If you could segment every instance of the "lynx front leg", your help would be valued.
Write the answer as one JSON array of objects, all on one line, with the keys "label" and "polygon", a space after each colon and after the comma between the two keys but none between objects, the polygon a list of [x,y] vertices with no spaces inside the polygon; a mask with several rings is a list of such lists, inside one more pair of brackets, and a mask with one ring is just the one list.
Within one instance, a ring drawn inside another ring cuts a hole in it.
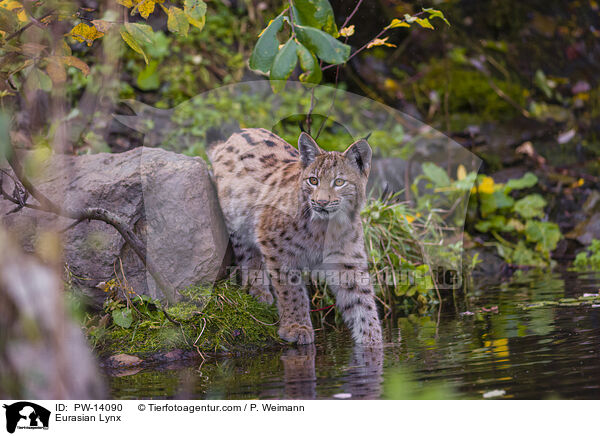
[{"label": "lynx front leg", "polygon": [[272,283],[276,293],[278,309],[280,317],[280,327],[278,331],[280,337],[289,342],[295,342],[299,344],[309,344],[314,342],[314,333],[310,318],[308,293],[299,271],[281,271],[275,264],[269,264],[268,267]]},{"label": "lynx front leg", "polygon": [[369,345],[381,344],[382,340],[382,333],[376,307],[374,293],[367,270],[350,264],[343,263],[326,275],[328,284],[335,294],[337,308],[341,313],[346,325],[350,328],[354,340],[358,343]]},{"label": "lynx front leg", "polygon": [[257,246],[246,241],[235,233],[232,233],[231,238],[237,263],[240,269],[242,278],[242,286],[249,286],[249,293],[259,301],[269,304],[273,304],[273,296],[270,290],[270,283],[268,275],[265,270],[260,251]]}]

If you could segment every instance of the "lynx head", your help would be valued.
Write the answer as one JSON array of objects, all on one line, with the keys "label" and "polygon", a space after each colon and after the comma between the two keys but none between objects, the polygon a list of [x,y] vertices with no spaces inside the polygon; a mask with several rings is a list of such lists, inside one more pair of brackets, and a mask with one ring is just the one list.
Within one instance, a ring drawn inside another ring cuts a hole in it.
[{"label": "lynx head", "polygon": [[302,165],[301,187],[304,212],[309,213],[312,219],[323,219],[352,220],[357,216],[364,204],[367,179],[370,171],[372,151],[366,140],[362,139],[350,145],[345,152],[327,152],[321,149],[309,135],[303,132],[300,136],[298,142]]}]

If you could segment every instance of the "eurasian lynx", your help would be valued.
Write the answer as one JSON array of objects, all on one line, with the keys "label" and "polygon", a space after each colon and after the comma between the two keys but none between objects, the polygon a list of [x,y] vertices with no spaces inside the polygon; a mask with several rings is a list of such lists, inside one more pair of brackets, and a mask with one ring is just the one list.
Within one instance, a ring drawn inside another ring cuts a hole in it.
[{"label": "eurasian lynx", "polygon": [[381,330],[367,264],[360,213],[365,201],[365,190],[371,162],[371,148],[365,139],[352,144],[344,153],[323,151],[307,133],[301,133],[298,142],[298,150],[276,135],[264,129],[245,129],[231,135],[227,140],[210,144],[207,151],[212,164],[219,199],[230,234],[237,263],[243,272],[249,275],[250,293],[263,302],[272,303],[271,283],[275,291],[280,318],[279,335],[285,340],[303,345],[315,341],[309,310],[309,299],[302,271],[310,271],[325,279],[336,298],[336,304],[357,343],[373,344],[382,342]]}]

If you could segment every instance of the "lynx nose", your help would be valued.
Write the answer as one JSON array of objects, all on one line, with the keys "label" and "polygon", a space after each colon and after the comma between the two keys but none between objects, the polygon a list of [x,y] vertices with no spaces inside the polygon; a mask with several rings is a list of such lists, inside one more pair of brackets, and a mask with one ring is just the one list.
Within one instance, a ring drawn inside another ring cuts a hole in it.
[{"label": "lynx nose", "polygon": [[316,200],[316,202],[320,207],[324,207],[328,205],[329,203],[329,201],[327,200]]}]

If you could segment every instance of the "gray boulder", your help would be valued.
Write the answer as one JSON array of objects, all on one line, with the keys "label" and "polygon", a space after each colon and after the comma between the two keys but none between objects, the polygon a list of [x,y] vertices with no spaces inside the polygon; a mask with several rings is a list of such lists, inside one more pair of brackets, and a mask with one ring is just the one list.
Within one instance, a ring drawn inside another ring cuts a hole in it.
[{"label": "gray boulder", "polygon": [[[199,283],[210,283],[222,277],[228,262],[226,252],[228,237],[214,188],[205,161],[196,157],[190,157],[160,149],[142,147],[120,154],[101,154],[77,156],[54,155],[37,165],[32,180],[39,190],[56,203],[69,208],[97,207],[104,208],[124,217],[146,244],[148,259],[152,261],[164,279],[178,289]],[[96,285],[121,274],[121,261],[126,280],[136,293],[162,298],[161,293],[137,256],[114,228],[100,221],[81,223],[64,233],[64,258],[68,278],[100,305],[106,294]],[[8,201],[0,199],[0,214],[3,224],[18,238],[25,250],[34,251],[44,232],[65,229],[73,221],[27,208],[6,216],[14,205]],[[5,190],[12,190],[5,178]],[[22,155],[22,161],[26,160],[31,155]]]}]

